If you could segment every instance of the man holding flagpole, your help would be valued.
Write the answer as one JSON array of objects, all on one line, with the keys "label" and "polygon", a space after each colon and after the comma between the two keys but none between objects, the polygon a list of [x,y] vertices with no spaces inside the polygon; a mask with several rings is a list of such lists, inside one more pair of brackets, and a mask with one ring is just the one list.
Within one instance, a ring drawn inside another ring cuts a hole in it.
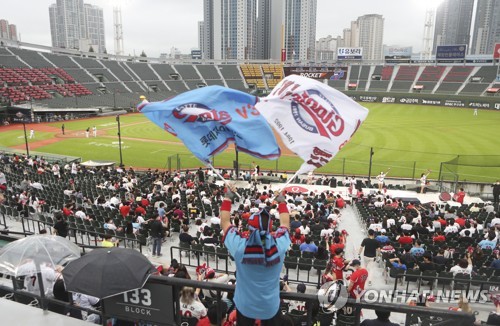
[{"label": "man holding flagpole", "polygon": [[248,225],[251,232],[247,240],[239,234],[236,226],[232,225],[230,220],[231,200],[231,193],[229,189],[220,209],[221,227],[224,231],[223,242],[234,259],[236,264],[237,274],[237,280],[234,301],[237,311],[237,326],[254,326],[256,318],[260,320],[262,326],[280,325],[280,297],[279,280],[284,261],[284,257],[291,243],[289,232],[289,215],[286,202],[283,196],[277,196],[280,225],[275,234],[271,236],[272,226],[272,219],[267,207],[251,215],[248,220]]}]

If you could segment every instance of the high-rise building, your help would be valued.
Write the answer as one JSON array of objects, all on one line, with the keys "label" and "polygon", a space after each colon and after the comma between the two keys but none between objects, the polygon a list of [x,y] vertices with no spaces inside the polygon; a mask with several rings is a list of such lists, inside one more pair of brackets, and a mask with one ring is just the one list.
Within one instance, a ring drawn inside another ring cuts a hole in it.
[{"label": "high-rise building", "polygon": [[9,24],[9,35],[10,39],[16,41],[18,40],[17,29],[16,25],[14,24]]},{"label": "high-rise building", "polygon": [[255,59],[257,51],[256,44],[256,34],[257,0],[204,0],[204,9],[203,38],[199,41],[203,43],[201,47],[204,58],[220,60],[223,59],[235,59],[239,60],[250,59]]},{"label": "high-rise building", "polygon": [[[351,24],[351,45],[354,47],[359,47],[363,48],[363,60],[382,60],[383,56],[383,44],[384,22],[382,15],[374,14],[370,14],[358,17],[356,24]],[[359,31],[356,33],[352,32],[355,28]]]},{"label": "high-rise building", "polygon": [[437,46],[444,45],[469,45],[471,37],[471,25],[474,6],[474,0],[444,0],[438,7],[436,13],[433,48],[433,53],[435,53]]},{"label": "high-rise building", "polygon": [[470,51],[470,54],[492,54],[496,43],[500,43],[500,0],[478,0],[476,11],[475,21],[473,33],[473,38]]},{"label": "high-rise building", "polygon": [[285,23],[285,0],[260,0],[259,2],[257,24],[257,59],[267,59],[280,60],[282,56],[282,50],[284,50],[285,37],[284,33]]},{"label": "high-rise building", "polygon": [[57,47],[77,49],[84,51],[88,51],[87,45],[91,46],[97,52],[102,52],[105,50],[104,23],[102,8],[88,4],[84,4],[83,0],[58,0],[49,7],[49,13],[52,42],[52,46]]},{"label": "high-rise building", "polygon": [[9,24],[9,22],[8,21],[4,19],[0,19],[0,38],[2,38],[16,41],[18,40],[17,29],[16,25],[14,24]]},{"label": "high-rise building", "polygon": [[286,58],[289,60],[314,60],[315,54],[316,30],[316,22],[317,0],[287,0],[285,7],[285,40]]},{"label": "high-rise building", "polygon": [[0,19],[0,38],[9,39],[9,25],[8,21],[4,19]]},{"label": "high-rise building", "polygon": [[317,41],[315,46],[316,52],[316,58],[315,56],[316,61],[328,61],[335,60],[337,52],[338,44],[341,39],[340,35],[334,38],[330,35],[326,36],[328,37],[321,38]]}]

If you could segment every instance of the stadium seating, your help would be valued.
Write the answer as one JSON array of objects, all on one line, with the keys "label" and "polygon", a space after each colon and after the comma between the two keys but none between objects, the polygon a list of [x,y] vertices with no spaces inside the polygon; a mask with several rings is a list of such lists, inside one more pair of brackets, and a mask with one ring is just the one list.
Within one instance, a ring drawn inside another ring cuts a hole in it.
[{"label": "stadium seating", "polygon": [[174,69],[178,72],[182,79],[187,80],[198,80],[201,78],[200,77],[192,65],[173,65]]},{"label": "stadium seating", "polygon": [[394,79],[396,81],[413,81],[414,80],[419,69],[419,66],[399,66],[399,69]]},{"label": "stadium seating", "polygon": [[[262,69],[265,77],[268,88],[272,89],[273,88],[284,78],[283,67],[282,65],[262,65]],[[270,79],[269,76],[273,76]]]},{"label": "stadium seating", "polygon": [[435,82],[439,81],[446,67],[442,66],[426,66],[423,71],[419,77],[418,82]]},{"label": "stadium seating", "polygon": [[265,89],[266,87],[264,83],[263,77],[260,65],[252,64],[243,64],[245,65],[241,65],[241,70],[246,81],[248,85],[255,85],[256,88],[261,89]]},{"label": "stadium seating", "polygon": [[197,65],[196,67],[198,71],[205,80],[219,80],[222,78],[219,74],[215,65]]},{"label": "stadium seating", "polygon": [[455,82],[464,82],[469,76],[473,69],[473,67],[467,66],[453,66],[452,68],[445,77],[443,81],[444,82],[448,83]]},{"label": "stadium seating", "polygon": [[134,63],[128,62],[124,64],[129,67],[139,78],[139,80],[157,80],[159,79],[155,73],[149,68],[148,64],[144,63]]},{"label": "stadium seating", "polygon": [[[283,65],[279,64],[194,64],[177,64],[137,62],[130,58],[126,61],[117,61],[106,58],[97,58],[15,48],[0,47],[0,86],[5,98],[16,103],[32,98],[44,105],[61,100],[64,108],[70,103],[79,101],[63,100],[72,96],[86,96],[85,102],[92,106],[92,96],[96,96],[94,106],[100,106],[103,102],[109,103],[108,99],[100,96],[116,93],[128,93],[136,101],[139,95],[157,93],[153,97],[169,95],[205,86],[216,85],[225,86],[247,92],[257,90],[271,90],[284,76]],[[495,87],[490,87],[496,78],[497,70],[495,66],[461,66],[377,65],[351,65],[345,80],[328,80],[328,85],[342,91],[347,90],[406,93],[459,94],[479,96],[496,96]],[[68,84],[80,85],[75,88],[67,87]],[[15,89],[22,86],[27,88]]]}]

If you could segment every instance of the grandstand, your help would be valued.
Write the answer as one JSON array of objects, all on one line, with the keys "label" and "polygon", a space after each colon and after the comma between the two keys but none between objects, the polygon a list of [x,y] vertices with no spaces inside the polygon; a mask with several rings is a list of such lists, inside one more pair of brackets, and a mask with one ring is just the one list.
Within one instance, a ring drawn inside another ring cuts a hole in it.
[{"label": "grandstand", "polygon": [[[138,96],[146,93],[149,97],[157,99],[167,98],[175,94],[205,86],[214,85],[224,86],[248,92],[257,90],[259,94],[268,92],[285,76],[284,65],[280,64],[254,63],[244,64],[208,63],[164,63],[151,60],[125,57],[127,60],[115,60],[106,56],[98,57],[94,54],[76,55],[13,47],[0,47],[0,94],[3,103],[19,104],[24,102],[33,101],[32,105],[36,108],[93,107],[133,107]],[[351,65],[347,71],[345,78],[322,80],[332,87],[342,91],[349,91],[349,95],[360,95],[364,92],[403,94],[415,93],[464,97],[473,97],[477,101],[479,97],[491,98],[497,95],[500,87],[496,82],[498,67],[490,65]]]}]

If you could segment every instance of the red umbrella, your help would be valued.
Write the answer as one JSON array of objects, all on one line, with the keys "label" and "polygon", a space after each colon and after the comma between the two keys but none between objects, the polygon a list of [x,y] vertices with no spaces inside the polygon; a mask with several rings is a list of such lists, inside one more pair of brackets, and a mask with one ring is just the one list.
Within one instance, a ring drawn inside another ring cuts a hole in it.
[{"label": "red umbrella", "polygon": [[288,193],[307,193],[310,191],[306,188],[301,186],[287,186],[287,187],[283,189]]}]

